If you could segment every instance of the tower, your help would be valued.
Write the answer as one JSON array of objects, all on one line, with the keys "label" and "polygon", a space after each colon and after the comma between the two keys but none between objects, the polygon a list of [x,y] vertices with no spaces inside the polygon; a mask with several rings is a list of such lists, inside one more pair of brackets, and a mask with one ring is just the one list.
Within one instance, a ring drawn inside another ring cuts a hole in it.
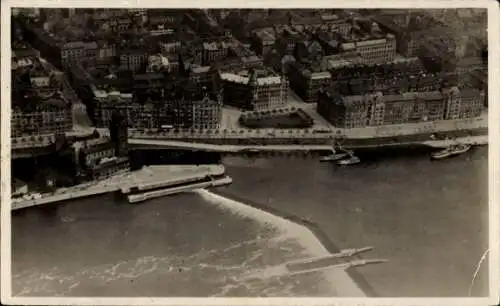
[{"label": "tower", "polygon": [[248,106],[252,109],[254,108],[256,104],[259,99],[258,88],[258,78],[257,73],[254,69],[250,69],[248,80],[247,84],[250,88],[251,97],[249,102],[250,102]]},{"label": "tower", "polygon": [[114,111],[111,117],[110,126],[109,128],[110,132],[111,140],[115,145],[115,155],[118,157],[124,157],[128,156],[128,129],[126,119],[122,114],[117,111]]}]

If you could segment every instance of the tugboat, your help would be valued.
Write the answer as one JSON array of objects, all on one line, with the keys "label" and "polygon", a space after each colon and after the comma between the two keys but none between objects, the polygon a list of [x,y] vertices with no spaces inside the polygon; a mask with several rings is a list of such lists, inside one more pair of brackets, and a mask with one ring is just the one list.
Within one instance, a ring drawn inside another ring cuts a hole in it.
[{"label": "tugboat", "polygon": [[335,151],[335,144],[332,148],[332,153],[328,155],[321,158],[320,161],[321,162],[331,162],[338,161],[347,157],[353,154],[353,152],[352,151],[343,149],[339,144],[338,146],[339,148],[342,152],[337,153],[336,149]]},{"label": "tugboat", "polygon": [[322,162],[328,162],[337,161],[346,158],[349,154],[346,152],[339,153],[335,153],[335,150],[333,153],[323,157],[319,160]]},{"label": "tugboat", "polygon": [[342,159],[338,161],[337,162],[338,165],[352,165],[357,164],[361,162],[359,157],[356,156],[352,154],[348,154],[350,155],[349,158],[343,159]]},{"label": "tugboat", "polygon": [[338,165],[352,165],[360,163],[360,158],[354,155],[354,151],[350,150],[345,150],[347,157],[339,160],[337,162]]},{"label": "tugboat", "polygon": [[431,154],[431,159],[436,160],[442,159],[453,156],[459,155],[467,152],[471,149],[471,145],[463,144],[456,144],[458,145],[453,145],[449,147],[439,151]]}]

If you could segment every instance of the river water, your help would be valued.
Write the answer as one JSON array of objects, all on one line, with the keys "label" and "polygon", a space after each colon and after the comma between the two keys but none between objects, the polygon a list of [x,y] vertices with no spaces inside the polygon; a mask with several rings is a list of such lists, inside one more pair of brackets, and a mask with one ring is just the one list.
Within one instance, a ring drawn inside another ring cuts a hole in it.
[{"label": "river water", "polygon": [[[346,282],[343,274],[329,270],[293,276],[286,275],[249,279],[244,277],[251,271],[261,271],[292,259],[320,255],[326,252],[319,240],[303,227],[208,192],[178,195],[150,201],[139,205],[130,205],[109,195],[73,201],[57,207],[31,208],[14,214],[12,221],[13,294],[20,296],[307,296],[341,296],[346,294],[339,282]],[[426,155],[404,156],[383,155],[363,157],[364,162],[358,166],[343,168],[319,162],[312,158],[288,157],[266,157],[259,158],[227,157],[223,160],[234,183],[214,192],[250,205],[256,203],[284,213],[306,218],[318,225],[328,239],[341,248],[375,246],[374,250],[366,254],[365,258],[385,258],[390,262],[357,269],[378,296],[466,296],[476,264],[487,247],[488,218],[487,187],[487,148],[479,148],[459,157],[432,163]],[[474,285],[473,295],[487,295],[487,268],[485,263]]]}]

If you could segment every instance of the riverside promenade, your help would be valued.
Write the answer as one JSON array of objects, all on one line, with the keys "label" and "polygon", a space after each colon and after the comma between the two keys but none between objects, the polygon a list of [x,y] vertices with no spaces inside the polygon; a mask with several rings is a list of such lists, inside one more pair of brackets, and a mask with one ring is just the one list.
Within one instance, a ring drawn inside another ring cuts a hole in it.
[{"label": "riverside promenade", "polygon": [[343,147],[352,149],[417,144],[433,145],[430,141],[434,140],[432,135],[439,139],[447,138],[462,139],[461,141],[468,141],[469,137],[486,136],[488,132],[488,122],[487,113],[483,113],[480,117],[474,118],[428,122],[409,123],[405,124],[345,129],[331,127],[327,129],[239,129],[229,130],[167,131],[160,132],[131,130],[129,137],[130,144],[137,148],[145,148],[149,149],[160,148],[184,149],[226,152],[257,151],[303,151],[328,150],[334,141],[341,142]]},{"label": "riverside promenade", "polygon": [[[341,137],[347,139],[368,139],[390,137],[418,135],[418,134],[441,133],[484,129],[488,129],[488,113],[483,113],[480,117],[451,120],[427,121],[411,123],[363,127],[357,128],[337,128],[331,125],[322,128],[302,129],[249,129],[240,127],[236,127],[229,129],[199,130],[176,132],[173,130],[160,132],[129,129],[129,138],[136,139],[161,139],[178,140],[198,142],[203,140],[207,141],[221,139],[225,140],[255,138],[267,140],[277,138],[296,139],[328,139],[334,137]],[[98,129],[104,135],[107,133],[106,129]]]},{"label": "riverside promenade", "polygon": [[[40,199],[12,199],[11,210],[16,210],[34,206],[53,203],[112,192],[123,190],[128,190],[133,187],[158,183],[169,184],[175,184],[181,181],[202,178],[208,175],[213,176],[219,176],[224,174],[225,170],[224,166],[220,165],[170,165],[166,166],[149,166],[136,171],[118,174],[110,178],[93,182],[85,183],[68,188],[61,188],[52,193],[42,194]],[[193,190],[187,187],[182,189],[178,189],[177,192]],[[217,179],[212,183],[217,186]]]},{"label": "riverside promenade", "polygon": [[421,144],[423,144],[431,147],[438,148],[445,148],[458,143],[461,144],[476,145],[474,146],[487,145],[488,143],[488,137],[489,136],[486,135],[482,136],[474,136],[458,138],[453,140],[436,140],[426,141]]},{"label": "riverside promenade", "polygon": [[[129,143],[139,149],[163,149],[166,147],[174,149],[185,149],[209,151],[225,153],[278,152],[298,152],[321,151],[332,151],[332,145],[325,144],[323,145],[301,145],[299,144],[293,145],[225,145],[169,140],[137,139],[130,139]],[[382,147],[392,147],[405,146],[419,144],[435,148],[444,148],[457,143],[476,145],[484,145],[488,144],[488,135],[480,135],[478,136],[472,136],[458,137],[452,140],[424,140],[420,139],[401,141],[391,141],[375,143],[369,143],[347,144],[342,147],[348,149],[364,149]]]}]

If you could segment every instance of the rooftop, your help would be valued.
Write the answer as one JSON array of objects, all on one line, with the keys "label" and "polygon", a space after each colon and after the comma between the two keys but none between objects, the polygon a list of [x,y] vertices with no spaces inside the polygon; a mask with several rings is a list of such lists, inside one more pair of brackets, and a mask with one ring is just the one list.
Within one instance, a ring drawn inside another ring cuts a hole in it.
[{"label": "rooftop", "polygon": [[215,50],[226,49],[229,47],[227,43],[225,42],[204,42],[202,45],[204,50]]},{"label": "rooftop", "polygon": [[276,34],[275,31],[271,28],[266,28],[258,30],[255,33],[256,36],[263,41],[273,42],[276,38]]},{"label": "rooftop", "polygon": [[[242,84],[248,84],[250,80],[250,76],[246,75],[231,73],[221,73],[220,76],[221,80]],[[265,77],[259,77],[256,79],[257,83],[258,86],[262,86],[276,84],[281,84],[282,81],[280,76],[267,76]]]}]

